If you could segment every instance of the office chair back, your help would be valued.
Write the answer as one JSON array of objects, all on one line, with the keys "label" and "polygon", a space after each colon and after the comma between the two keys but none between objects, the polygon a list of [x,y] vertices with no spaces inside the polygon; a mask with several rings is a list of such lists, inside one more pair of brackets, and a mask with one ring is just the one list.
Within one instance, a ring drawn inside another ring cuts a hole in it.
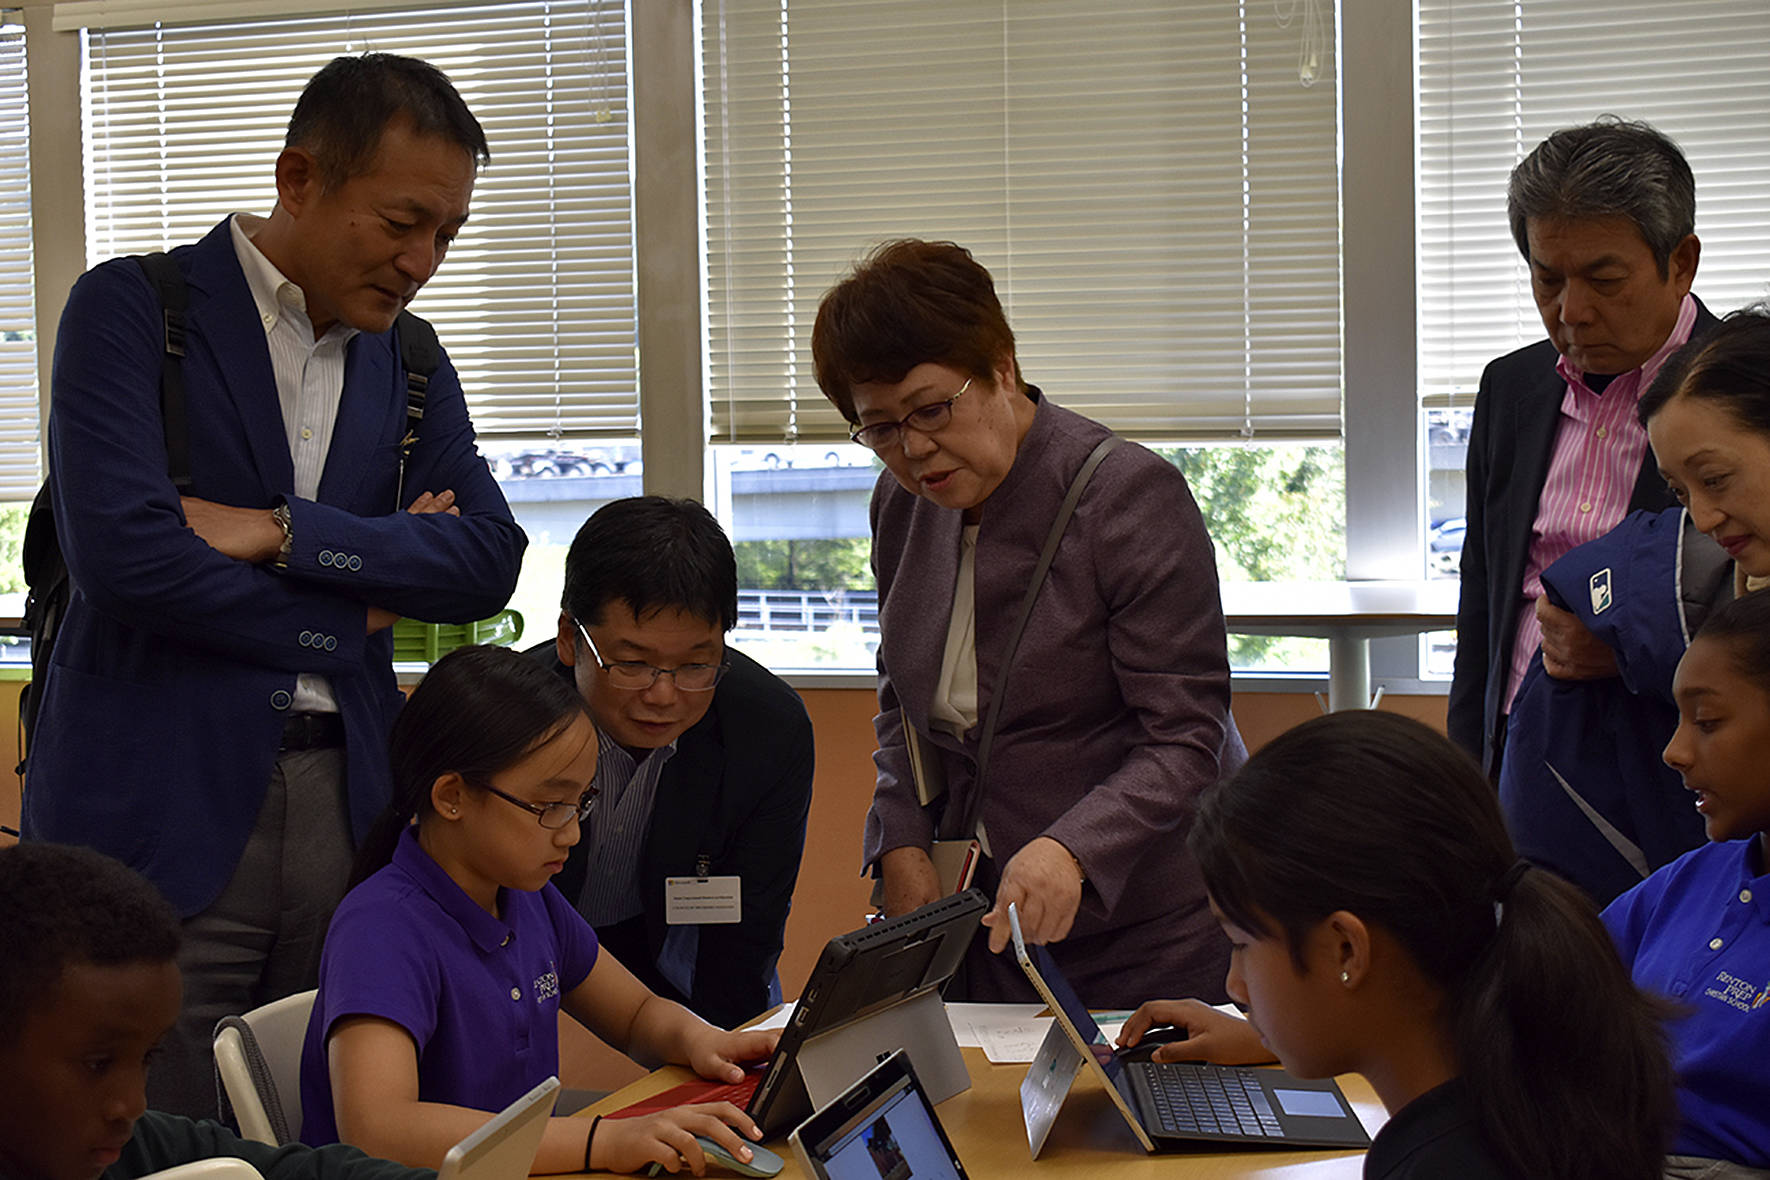
[{"label": "office chair back", "polygon": [[241,1159],[229,1157],[216,1157],[175,1166],[143,1176],[138,1180],[264,1180],[262,1174],[250,1164]]},{"label": "office chair back", "polygon": [[312,990],[278,1000],[235,1018],[226,1018],[216,1026],[213,1045],[216,1071],[227,1103],[232,1107],[243,1137],[276,1146],[298,1140],[302,1125],[300,1098],[300,1059],[307,1026],[317,992]]}]

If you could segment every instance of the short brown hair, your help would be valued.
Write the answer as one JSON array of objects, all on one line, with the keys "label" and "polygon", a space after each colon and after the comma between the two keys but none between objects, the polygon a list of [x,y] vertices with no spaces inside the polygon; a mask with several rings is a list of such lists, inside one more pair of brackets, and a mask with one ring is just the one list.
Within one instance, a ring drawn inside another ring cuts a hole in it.
[{"label": "short brown hair", "polygon": [[1014,355],[1014,335],[1006,320],[989,272],[964,248],[954,243],[901,239],[883,243],[823,297],[813,329],[812,348],[816,378],[822,392],[850,423],[856,420],[851,390],[856,383],[900,381],[913,368],[928,361],[947,364],[987,380],[997,360]]}]

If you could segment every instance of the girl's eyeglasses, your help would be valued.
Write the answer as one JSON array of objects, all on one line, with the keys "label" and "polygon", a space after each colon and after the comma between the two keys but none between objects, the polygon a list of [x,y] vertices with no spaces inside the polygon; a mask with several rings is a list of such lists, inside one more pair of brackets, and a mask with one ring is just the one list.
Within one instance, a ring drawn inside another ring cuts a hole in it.
[{"label": "girl's eyeglasses", "polygon": [[526,801],[505,792],[488,783],[474,783],[479,787],[504,800],[536,816],[541,827],[551,830],[558,830],[568,825],[574,818],[581,822],[586,819],[594,807],[600,792],[596,786],[588,787],[576,803],[558,802],[543,804]]}]

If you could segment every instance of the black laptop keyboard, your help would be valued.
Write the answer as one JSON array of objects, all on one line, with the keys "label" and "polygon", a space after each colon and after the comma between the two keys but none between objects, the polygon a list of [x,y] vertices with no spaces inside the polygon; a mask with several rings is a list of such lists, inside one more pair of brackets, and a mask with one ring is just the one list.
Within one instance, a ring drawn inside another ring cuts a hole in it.
[{"label": "black laptop keyboard", "polygon": [[1266,1095],[1252,1069],[1173,1063],[1131,1062],[1124,1065],[1147,1113],[1155,1115],[1155,1130],[1170,1136],[1226,1135],[1281,1138],[1285,1135]]}]

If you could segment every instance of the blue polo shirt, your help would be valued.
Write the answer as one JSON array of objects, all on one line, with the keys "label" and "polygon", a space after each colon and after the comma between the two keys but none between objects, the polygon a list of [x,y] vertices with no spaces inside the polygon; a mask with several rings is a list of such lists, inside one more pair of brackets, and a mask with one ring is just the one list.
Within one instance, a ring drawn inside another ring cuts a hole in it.
[{"label": "blue polo shirt", "polygon": [[417,1047],[420,1100],[497,1112],[558,1070],[558,1014],[561,996],[586,979],[599,953],[595,933],[551,883],[536,893],[500,890],[500,918],[485,912],[421,849],[413,827],[402,834],[390,864],[354,888],[339,905],[329,928],[322,957],[319,991],[304,1042],[301,1072],[302,1140],[316,1146],[338,1141],[325,1047],[326,1035],[339,1019],[360,1014],[384,1018],[407,1030]]},{"label": "blue polo shirt", "polygon": [[1757,838],[1701,846],[1662,868],[1607,907],[1602,916],[1638,986],[1686,1005],[1690,1013],[1668,1024],[1678,1079],[1681,1122],[1672,1153],[1730,1160],[1754,1168],[1770,1167],[1770,878],[1758,863]]}]

